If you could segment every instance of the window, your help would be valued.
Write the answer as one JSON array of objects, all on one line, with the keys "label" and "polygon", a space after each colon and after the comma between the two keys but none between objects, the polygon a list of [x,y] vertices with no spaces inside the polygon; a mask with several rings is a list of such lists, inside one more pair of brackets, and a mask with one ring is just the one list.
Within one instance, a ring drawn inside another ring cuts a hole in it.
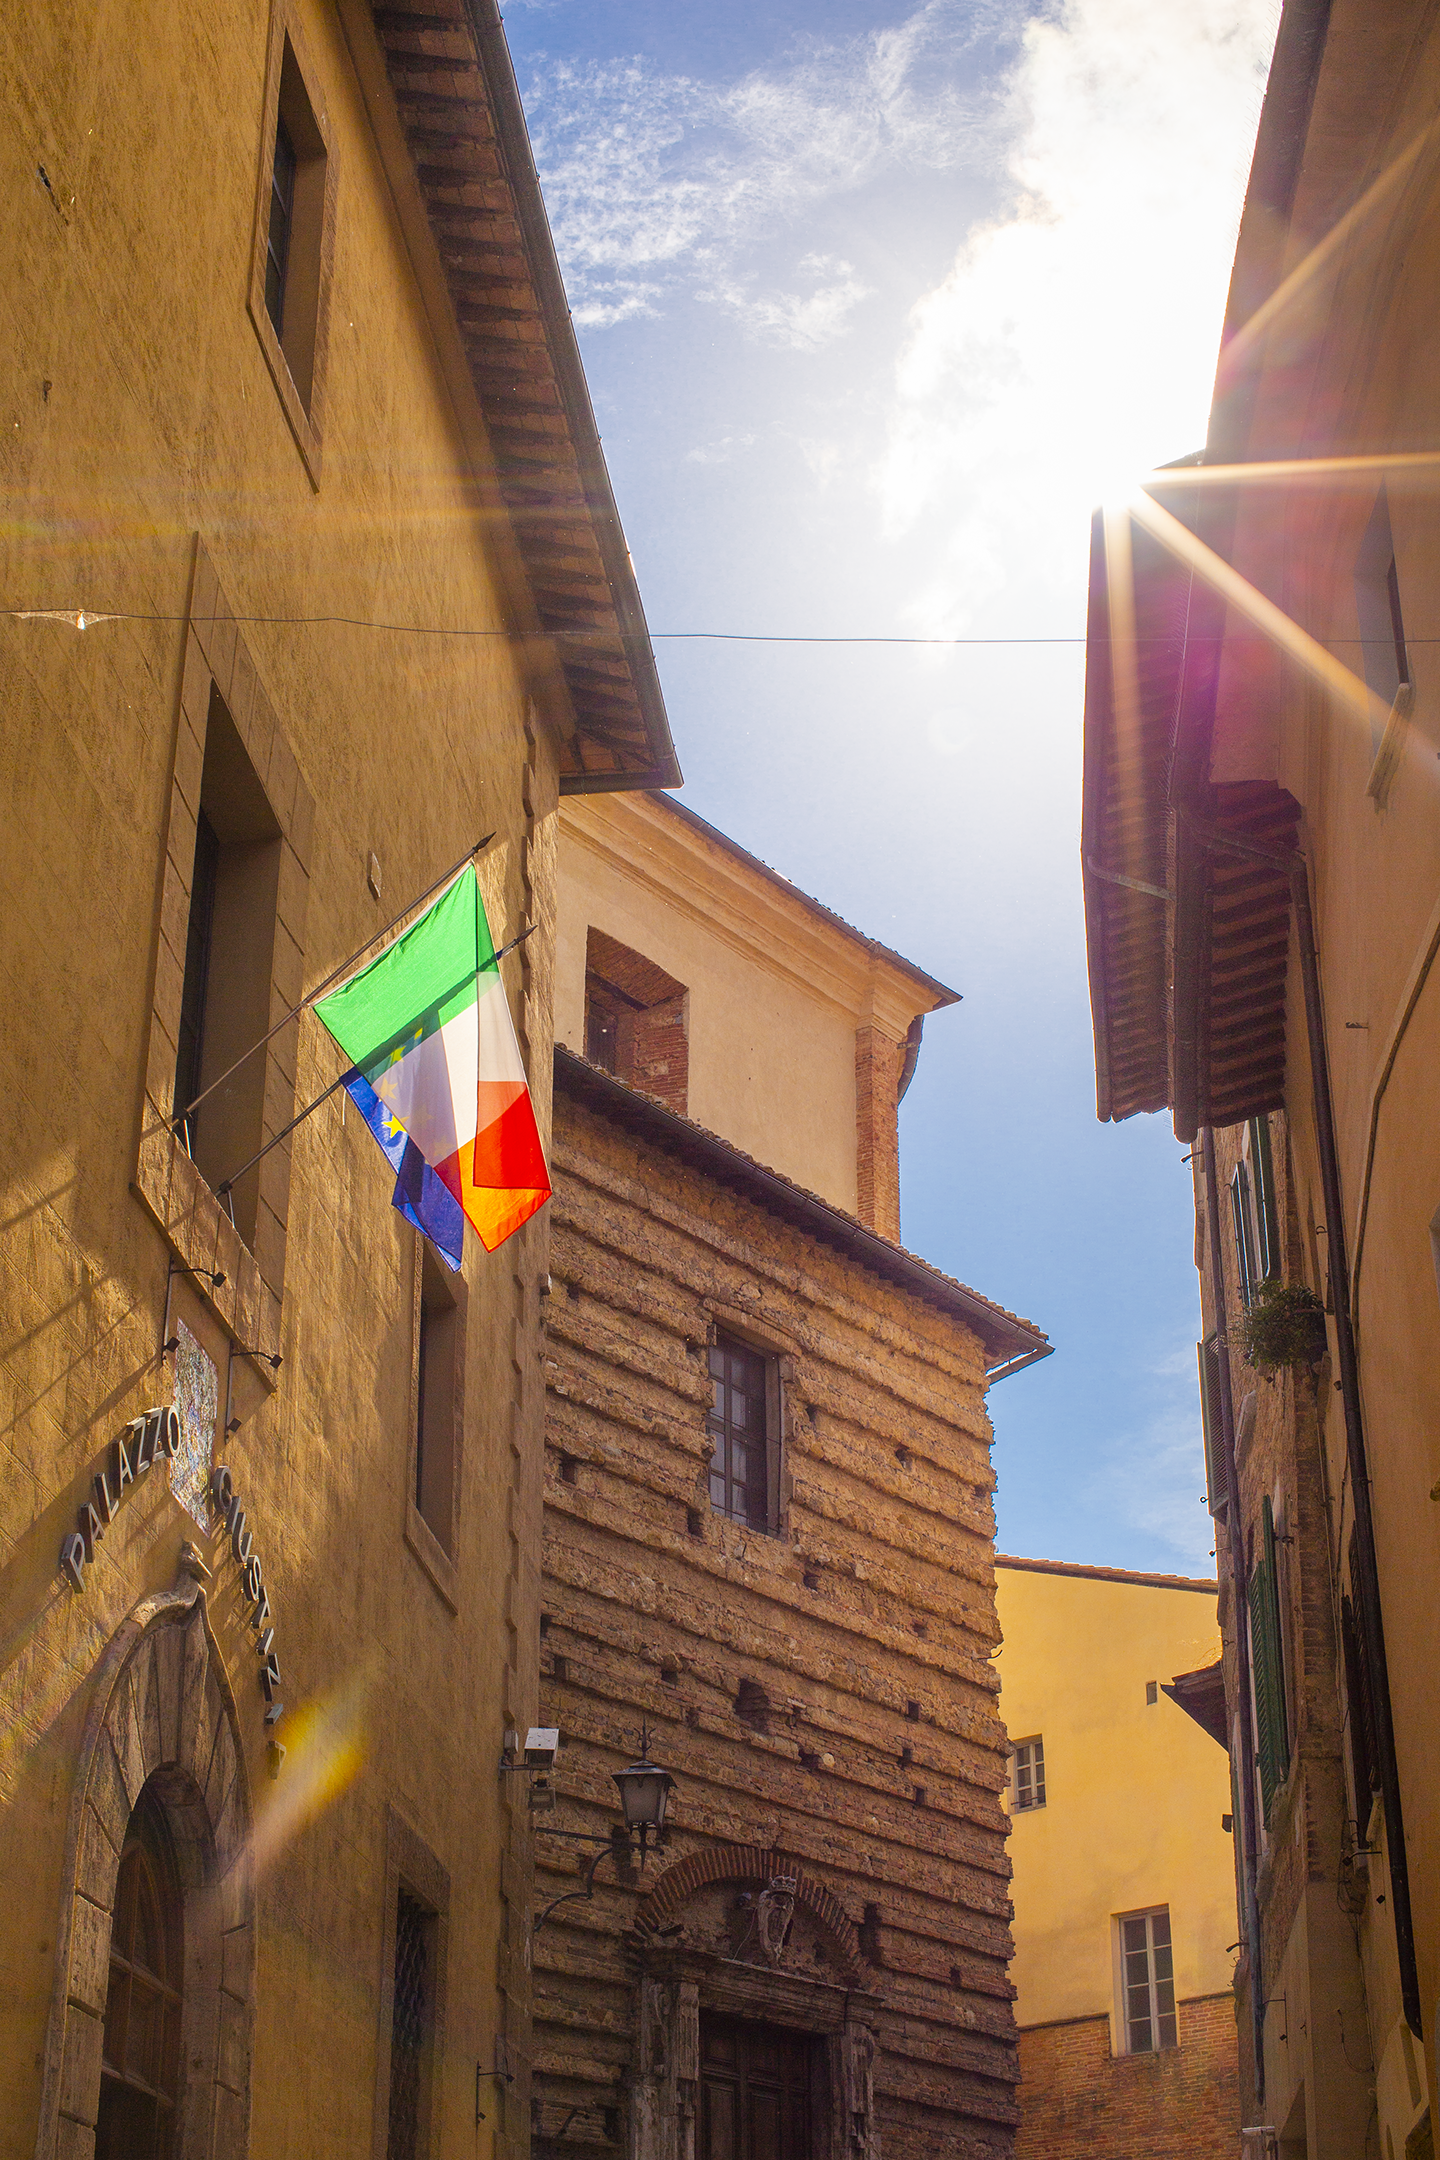
[{"label": "window", "polygon": [[406,1543],[451,1611],[459,1610],[459,1578],[455,1555],[463,1440],[466,1310],[464,1278],[444,1268],[422,1235],[415,1233],[409,1471],[405,1521]]},{"label": "window", "polygon": [[[240,1170],[262,1145],[267,1060],[260,1054],[248,1059],[199,1105],[195,1099],[263,1038],[271,1022],[271,990],[282,835],[267,798],[219,692],[211,686],[192,871],[174,1089],[176,1130],[212,1191]],[[253,1169],[236,1182],[227,1199],[237,1228],[248,1246],[255,1246],[259,1175]]]},{"label": "window", "polygon": [[1236,1249],[1237,1281],[1242,1303],[1248,1309],[1261,1283],[1279,1277],[1281,1255],[1268,1124],[1268,1118],[1260,1117],[1249,1120],[1242,1139],[1242,1154],[1231,1180],[1232,1215]]},{"label": "window", "polygon": [[779,1482],[771,1434],[778,1430],[778,1377],[774,1361],[725,1336],[718,1334],[708,1356],[713,1395],[707,1425],[711,1444],[710,1491],[712,1506],[724,1515],[763,1531],[771,1528]]},{"label": "window", "polygon": [[265,282],[266,308],[277,334],[283,338],[286,274],[289,262],[291,230],[293,226],[296,155],[283,115],[278,118],[273,164]]},{"label": "window", "polygon": [[1248,1594],[1258,1754],[1263,1820],[1269,1828],[1274,1796],[1289,1775],[1288,1732],[1276,1540],[1271,1499],[1263,1497],[1258,1554],[1251,1574]]},{"label": "window", "polygon": [[1349,1589],[1341,1599],[1341,1628],[1351,1769],[1358,1843],[1364,1843],[1373,1799],[1380,1786],[1373,1697],[1370,1681],[1367,1633],[1359,1591],[1356,1535],[1352,1528],[1348,1556]]},{"label": "window", "polygon": [[95,2143],[96,2160],[169,2160],[181,2082],[183,1915],[179,1887],[165,1827],[154,1801],[143,1792],[132,1817],[116,1881],[103,2038],[100,2100]]},{"label": "window", "polygon": [[416,1234],[421,1250],[416,1352],[414,1501],[418,1512],[443,1547],[452,1557],[454,1486],[459,1405],[459,1310],[455,1295],[429,1245]]},{"label": "window", "polygon": [[[1391,708],[1402,686],[1409,686],[1411,679],[1403,617],[1400,583],[1386,493],[1382,487],[1361,545],[1354,579],[1364,678],[1382,707]],[[1372,720],[1372,757],[1379,753],[1382,730],[1379,718]]]},{"label": "window", "polygon": [[1044,1806],[1046,1802],[1046,1787],[1043,1742],[1039,1737],[1017,1744],[1010,1756],[1010,1796],[1012,1811],[1018,1812]]},{"label": "window", "polygon": [[684,1115],[688,1099],[688,993],[685,986],[651,961],[593,927],[588,931],[585,994],[585,1054],[592,1063]]},{"label": "window", "polygon": [[1137,2054],[1175,2047],[1178,2043],[1169,1908],[1159,1908],[1149,1912],[1122,1916],[1117,1923],[1121,2020],[1125,2053]]},{"label": "window", "polygon": [[1228,1488],[1223,1465],[1222,1429],[1220,1399],[1219,1350],[1217,1336],[1213,1334],[1197,1345],[1197,1352],[1208,1509],[1212,1516],[1225,1516],[1228,1508]]},{"label": "window", "polygon": [[421,2136],[426,2126],[427,2073],[433,2015],[433,1915],[401,1884],[396,1903],[388,2129],[386,2160],[418,2160],[426,2148]]},{"label": "window", "polygon": [[335,166],[327,114],[297,26],[288,20],[285,0],[277,0],[272,19],[250,279],[249,310],[286,415],[311,475],[318,485],[336,191]]}]

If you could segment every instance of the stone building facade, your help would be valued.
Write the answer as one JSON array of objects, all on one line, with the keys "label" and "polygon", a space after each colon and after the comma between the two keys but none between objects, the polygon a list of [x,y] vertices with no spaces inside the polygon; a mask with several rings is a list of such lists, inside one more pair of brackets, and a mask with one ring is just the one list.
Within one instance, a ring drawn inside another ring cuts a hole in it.
[{"label": "stone building facade", "polygon": [[1199,457],[1150,480],[1131,517],[1101,519],[1092,556],[1083,854],[1101,1116],[1169,1107],[1194,1164],[1209,1492],[1216,1528],[1239,1861],[1242,2104],[1245,2123],[1305,2160],[1432,2152],[1440,1971],[1440,1735],[1434,1666],[1440,1586],[1440,1149],[1432,1110],[1440,1031],[1436,990],[1440,709],[1429,613],[1440,554],[1432,505],[1436,396],[1423,287],[1440,255],[1440,37],[1428,9],[1286,0],[1242,219],[1207,443]]},{"label": "stone building facade", "polygon": [[[553,1812],[536,1816],[534,2152],[548,2160],[748,2160],[1009,2153],[1015,2119],[1003,1732],[996,1714],[992,1488],[985,1390],[996,1371],[1046,1353],[1044,1338],[833,1204],[653,1094],[560,1046],[556,1055],[551,1284],[546,1306],[546,1524],[540,1664],[542,1716],[561,1733]],[[737,952],[724,908],[748,879],[752,926],[774,902],[821,953],[827,990],[855,967],[879,976],[896,1043],[938,990],[800,896],[696,822],[587,805],[561,884],[583,916],[562,925],[560,1013],[580,1019],[564,956],[594,954],[589,929],[653,940],[643,957],[688,980],[691,1101],[721,1076],[704,1068],[707,992],[724,1004],[705,967],[703,893],[714,889],[717,974]],[[602,1851],[589,1898],[582,1879],[617,1815],[612,1776],[638,1752],[643,1729],[652,1756],[676,1777],[665,1841],[642,1871],[623,1850]],[[821,1027],[814,1089],[804,1095],[804,1051],[771,1078],[770,1131],[783,1158],[836,1139],[809,1131],[806,1110],[830,1085]],[[619,906],[619,845],[593,887],[594,829],[610,818],[612,833],[650,832],[628,916]],[[782,1014],[774,950],[753,960],[757,1030]],[[867,1103],[851,1064],[844,1104],[850,1198]],[[831,996],[837,1059],[856,1018]],[[814,998],[817,971],[805,968],[785,996]],[[893,1150],[898,1058],[885,1097]],[[731,1130],[752,1114],[737,1086]]]},{"label": "stone building facade", "polygon": [[[476,1774],[533,1715],[539,1594],[543,1220],[443,1281],[390,1201],[393,1176],[342,1095],[287,1129],[339,1073],[337,1051],[299,1001],[486,836],[477,870],[497,936],[552,919],[558,793],[678,779],[652,668],[630,665],[642,629],[495,8],[237,0],[196,10],[18,8],[0,20],[11,423],[0,441],[0,590],[36,612],[0,624],[7,1163],[0,1256],[0,2132],[3,2160],[474,2152],[477,2081],[489,2089],[483,2150],[516,2151],[528,2138],[528,1822],[513,1783]],[[543,1127],[549,1123],[553,952],[546,931],[503,965]]]}]

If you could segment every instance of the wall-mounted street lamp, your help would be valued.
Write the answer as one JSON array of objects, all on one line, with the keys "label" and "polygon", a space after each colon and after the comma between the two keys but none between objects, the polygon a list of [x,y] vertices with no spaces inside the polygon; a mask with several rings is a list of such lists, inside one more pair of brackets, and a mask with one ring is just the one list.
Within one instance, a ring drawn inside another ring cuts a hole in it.
[{"label": "wall-mounted street lamp", "polygon": [[642,1870],[650,1842],[657,1841],[664,1829],[670,1793],[676,1783],[671,1773],[649,1760],[649,1731],[642,1727],[639,1757],[626,1768],[612,1775],[619,1792],[624,1822],[603,1836],[536,1824],[537,1832],[581,1843],[591,1843],[599,1847],[588,1867],[583,1888],[559,1896],[544,1907],[533,1924],[532,1935],[537,1933],[558,1907],[568,1902],[593,1898],[596,1871],[607,1854],[615,1858],[618,1867],[629,1865],[637,1843]]}]

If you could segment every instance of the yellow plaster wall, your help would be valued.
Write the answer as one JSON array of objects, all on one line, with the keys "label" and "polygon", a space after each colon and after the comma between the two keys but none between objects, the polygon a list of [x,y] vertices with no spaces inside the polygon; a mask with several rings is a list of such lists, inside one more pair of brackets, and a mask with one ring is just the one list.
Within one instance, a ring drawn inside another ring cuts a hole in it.
[{"label": "yellow plaster wall", "polygon": [[1015,2016],[1021,2027],[1110,2013],[1114,2045],[1113,1916],[1163,1905],[1170,1909],[1177,2000],[1220,1993],[1230,1987],[1236,1932],[1232,1840],[1220,1825],[1231,1804],[1226,1753],[1167,1696],[1147,1706],[1145,1686],[1212,1663],[1220,1649],[1215,1597],[1138,1580],[1035,1572],[999,1563],[996,1600],[1005,1642],[996,1662],[1001,1679],[1000,1709],[1012,1742],[1042,1737],[1047,1781],[1046,1806],[1015,1815],[1009,1847],[1013,1867]]},{"label": "yellow plaster wall", "polygon": [[798,892],[793,898],[650,798],[606,796],[564,803],[560,816],[556,1010],[557,1039],[583,1054],[586,934],[592,926],[637,950],[688,986],[690,1117],[850,1213],[857,1202],[855,1033],[871,1021],[900,1043],[916,1013],[930,1010],[933,996],[900,969],[889,966],[813,909]]},{"label": "yellow plaster wall", "polygon": [[[327,415],[321,487],[312,488],[246,309],[269,9],[263,0],[218,0],[200,10],[116,0],[86,8],[0,10],[0,163],[7,217],[0,585],[8,601],[131,615],[84,631],[53,622],[0,624],[0,862],[9,1144],[0,1231],[0,1847],[8,1864],[0,1953],[0,2157],[34,2154],[70,1796],[96,1658],[139,1597],[173,1582],[181,1538],[201,1537],[155,1473],[108,1536],[80,1598],[57,1581],[56,1553],[103,1451],[126,1418],[169,1392],[156,1352],[166,1297],[166,1246],[132,1191],[195,533],[203,535],[262,681],[316,801],[304,981],[313,984],[490,826],[498,831],[481,876],[499,936],[525,916],[555,784],[555,750],[542,731],[529,788],[541,815],[526,831],[527,671],[510,639],[423,640],[283,619],[325,616],[501,628],[508,563],[421,291],[340,13],[313,0],[295,8],[329,110],[339,171]],[[529,1412],[545,1219],[492,1257],[469,1244],[469,1393],[456,1545],[461,1600],[452,1615],[405,1544],[414,1237],[391,1208],[389,1172],[362,1126],[336,1102],[295,1135],[278,1386],[249,1392],[226,1453],[249,1506],[277,1613],[290,1754],[279,1780],[268,1777],[252,1648],[224,1607],[216,1625],[240,1696],[254,1810],[269,1839],[260,1885],[252,2147],[266,2158],[372,2150],[387,1806],[411,1823],[451,1873],[450,2039],[437,2151],[490,2154],[498,2135],[528,2135],[524,2102],[486,2101],[487,2126],[473,2130],[474,2070],[503,2024],[497,1978],[524,1993],[518,1950],[506,1947],[499,1875],[512,1797],[490,1772],[505,1724],[534,1714],[539,1426]],[[533,995],[516,1003],[548,1125],[549,953],[538,939],[525,956]],[[298,1102],[335,1077],[335,1054],[312,1019],[299,1032]],[[220,1324],[184,1285],[173,1306],[225,1370]],[[365,886],[371,849],[384,875],[379,905]],[[509,1884],[518,1922],[529,1892],[523,1872]]]}]

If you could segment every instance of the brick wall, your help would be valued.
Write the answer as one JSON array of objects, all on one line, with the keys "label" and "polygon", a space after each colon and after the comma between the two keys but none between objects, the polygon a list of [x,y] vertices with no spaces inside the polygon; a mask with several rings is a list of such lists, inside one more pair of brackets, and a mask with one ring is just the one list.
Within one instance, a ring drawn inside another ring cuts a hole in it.
[{"label": "brick wall", "polygon": [[1105,2016],[1023,2029],[1019,2035],[1021,2078],[1015,2160],[1234,2160],[1240,2124],[1235,2007],[1228,1994],[1183,2002],[1179,2007],[1180,2046],[1149,2054],[1117,2057],[1111,2054],[1109,2018]]},{"label": "brick wall", "polygon": [[856,1030],[857,1215],[871,1230],[898,1242],[900,1233],[897,1092],[902,1047],[871,1025]]}]

